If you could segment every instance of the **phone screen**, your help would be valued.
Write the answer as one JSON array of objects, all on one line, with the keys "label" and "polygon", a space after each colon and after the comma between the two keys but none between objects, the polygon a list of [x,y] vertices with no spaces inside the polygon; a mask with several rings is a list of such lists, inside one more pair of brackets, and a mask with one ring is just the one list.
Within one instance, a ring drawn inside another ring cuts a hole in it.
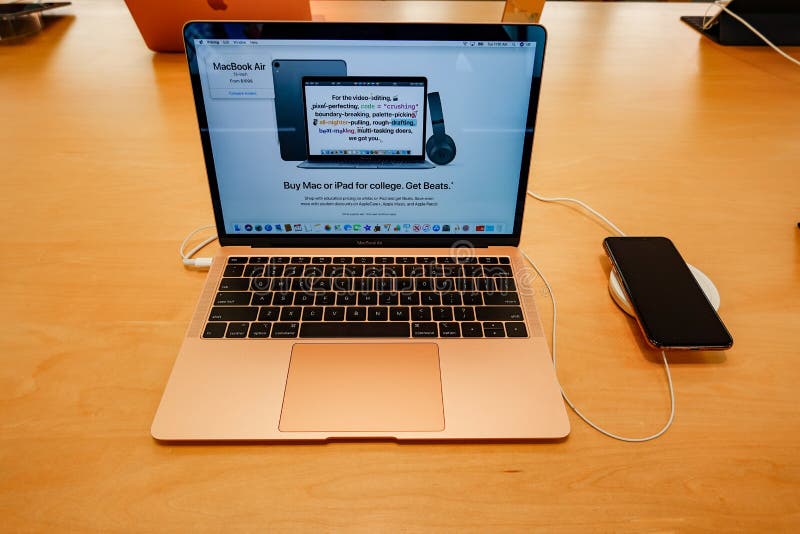
[{"label": "phone screen", "polygon": [[706,349],[726,349],[732,345],[733,339],[672,242],[665,237],[613,237],[604,239],[604,246],[636,313],[638,322],[649,343],[656,348]]}]

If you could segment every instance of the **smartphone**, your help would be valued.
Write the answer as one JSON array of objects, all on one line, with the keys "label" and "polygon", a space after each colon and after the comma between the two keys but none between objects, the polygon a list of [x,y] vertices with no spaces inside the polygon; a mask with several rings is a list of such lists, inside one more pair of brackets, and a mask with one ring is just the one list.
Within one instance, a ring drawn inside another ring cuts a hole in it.
[{"label": "smartphone", "polygon": [[609,237],[604,240],[604,248],[634,309],[637,320],[647,342],[653,347],[659,349],[720,350],[731,348],[733,342],[732,337],[673,243],[665,237]]}]

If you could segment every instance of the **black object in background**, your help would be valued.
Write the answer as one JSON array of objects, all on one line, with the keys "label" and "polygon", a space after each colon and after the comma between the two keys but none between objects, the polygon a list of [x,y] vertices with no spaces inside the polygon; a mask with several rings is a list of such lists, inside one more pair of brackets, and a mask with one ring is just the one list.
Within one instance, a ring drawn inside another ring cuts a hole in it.
[{"label": "black object in background", "polygon": [[[774,44],[791,46],[800,45],[800,2],[796,0],[732,0],[726,7],[746,21],[760,32]],[[681,20],[704,35],[723,45],[767,45],[757,35],[723,10],[715,19],[709,29],[703,29],[706,16],[682,16]]]},{"label": "black object in background", "polygon": [[663,237],[609,237],[604,240],[604,247],[633,306],[640,327],[650,345],[659,349],[726,349],[732,347],[733,339],[707,298],[687,265],[671,241]]},{"label": "black object in background", "polygon": [[15,16],[26,15],[60,7],[63,7],[71,4],[71,2],[46,2],[42,3],[6,3],[0,4],[0,16],[4,16],[8,15]]}]

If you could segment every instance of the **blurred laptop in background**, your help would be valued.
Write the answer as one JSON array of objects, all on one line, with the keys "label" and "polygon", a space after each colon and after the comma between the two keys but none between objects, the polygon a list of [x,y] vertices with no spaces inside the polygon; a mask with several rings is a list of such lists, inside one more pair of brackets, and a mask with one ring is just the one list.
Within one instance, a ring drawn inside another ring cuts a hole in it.
[{"label": "blurred laptop in background", "polygon": [[253,0],[170,0],[166,2],[158,0],[126,0],[127,6],[148,48],[157,52],[184,52],[182,27],[189,20],[311,20],[311,12],[308,0],[287,0],[275,1]]}]

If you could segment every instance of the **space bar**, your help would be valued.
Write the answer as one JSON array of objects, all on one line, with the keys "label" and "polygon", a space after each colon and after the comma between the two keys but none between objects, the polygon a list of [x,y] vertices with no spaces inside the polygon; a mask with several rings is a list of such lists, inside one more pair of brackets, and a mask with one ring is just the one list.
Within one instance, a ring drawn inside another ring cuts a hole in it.
[{"label": "space bar", "polygon": [[299,336],[301,338],[351,338],[374,337],[410,337],[410,332],[409,323],[401,322],[370,322],[348,323],[310,323],[306,322],[301,325]]}]

